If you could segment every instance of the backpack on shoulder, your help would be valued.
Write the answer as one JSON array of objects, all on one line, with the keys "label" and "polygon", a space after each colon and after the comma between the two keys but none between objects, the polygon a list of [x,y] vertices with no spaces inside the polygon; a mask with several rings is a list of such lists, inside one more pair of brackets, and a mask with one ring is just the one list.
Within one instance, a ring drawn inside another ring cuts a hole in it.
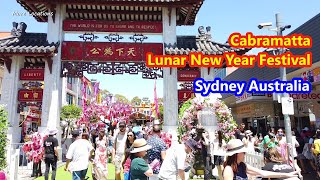
[{"label": "backpack on shoulder", "polygon": [[320,139],[318,139],[314,141],[314,147],[313,152],[316,156],[317,155],[320,153]]}]

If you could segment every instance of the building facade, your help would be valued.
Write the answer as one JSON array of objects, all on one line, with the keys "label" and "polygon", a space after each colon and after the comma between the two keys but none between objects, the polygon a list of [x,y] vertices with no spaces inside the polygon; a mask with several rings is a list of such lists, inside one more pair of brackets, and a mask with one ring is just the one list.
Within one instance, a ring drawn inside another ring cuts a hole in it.
[{"label": "building facade", "polygon": [[[312,93],[308,94],[289,94],[294,100],[294,115],[290,116],[292,127],[297,127],[299,131],[305,127],[319,127],[320,123],[320,78],[319,80],[320,74],[320,49],[318,48],[320,45],[320,32],[314,30],[320,28],[320,13],[290,33],[288,34],[298,34],[309,35],[312,39],[313,44],[312,48],[304,49],[289,49],[293,54],[298,55],[304,54],[307,52],[312,52],[313,64],[311,68],[287,68],[287,80],[297,77],[302,77],[303,79],[312,83],[313,89]],[[241,97],[237,97],[231,94],[223,94],[223,99],[232,109],[233,114],[238,123],[238,124],[243,122],[248,126],[246,127],[252,126],[261,132],[265,131],[270,127],[284,127],[284,123],[281,105],[276,99],[274,99],[272,94],[252,94],[244,93]],[[272,80],[280,78],[280,73],[278,68],[268,68],[266,67],[260,68],[256,66],[253,68],[239,68],[223,79],[229,81],[248,81],[253,77],[259,80]]]}]

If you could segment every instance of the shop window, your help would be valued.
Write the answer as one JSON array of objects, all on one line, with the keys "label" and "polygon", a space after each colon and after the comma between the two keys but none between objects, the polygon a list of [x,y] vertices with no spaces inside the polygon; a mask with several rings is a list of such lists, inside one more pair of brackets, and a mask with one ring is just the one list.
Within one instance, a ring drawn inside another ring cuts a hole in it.
[{"label": "shop window", "polygon": [[67,97],[67,102],[69,105],[73,104],[73,96],[67,93],[66,99]]}]

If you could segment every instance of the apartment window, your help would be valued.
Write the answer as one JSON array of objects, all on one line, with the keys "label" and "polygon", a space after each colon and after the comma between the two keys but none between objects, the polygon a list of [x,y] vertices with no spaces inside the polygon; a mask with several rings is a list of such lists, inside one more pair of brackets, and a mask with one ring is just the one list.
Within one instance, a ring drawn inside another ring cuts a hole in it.
[{"label": "apartment window", "polygon": [[89,87],[87,87],[87,95],[91,95],[91,92]]},{"label": "apartment window", "polygon": [[82,106],[82,98],[78,98],[78,105],[81,106]]},{"label": "apartment window", "polygon": [[226,77],[226,68],[222,68],[224,69],[219,69],[216,73],[215,77],[223,79]]},{"label": "apartment window", "polygon": [[70,105],[73,104],[73,96],[67,93],[66,99],[68,104]]},{"label": "apartment window", "polygon": [[72,78],[71,77],[67,77],[67,83],[72,84]]}]

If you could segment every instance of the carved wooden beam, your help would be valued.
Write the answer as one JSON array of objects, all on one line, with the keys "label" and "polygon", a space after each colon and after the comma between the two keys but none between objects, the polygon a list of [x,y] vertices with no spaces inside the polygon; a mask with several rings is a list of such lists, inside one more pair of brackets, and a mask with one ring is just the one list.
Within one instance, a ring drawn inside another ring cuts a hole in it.
[{"label": "carved wooden beam", "polygon": [[[31,4],[29,5],[28,5],[30,9],[34,12],[39,13],[38,9],[32,4]],[[41,19],[41,21],[45,22],[46,20],[45,21],[45,16],[43,16],[39,15],[41,16],[36,16]]]},{"label": "carved wooden beam", "polygon": [[122,15],[120,14],[129,15],[162,15],[162,12],[160,11],[143,11],[125,10],[111,10],[105,11],[107,10],[89,9],[68,9],[67,8],[66,13],[76,13],[80,14],[83,13],[88,14],[86,13],[95,14],[117,14]]},{"label": "carved wooden beam", "polygon": [[189,20],[192,13],[192,11],[193,7],[188,7],[188,12],[184,22],[184,25],[187,25]]},{"label": "carved wooden beam", "polygon": [[56,5],[54,4],[50,4],[49,7],[50,11],[53,13],[52,16],[53,23],[55,23],[56,7]]},{"label": "carved wooden beam", "polygon": [[169,7],[168,10],[169,22],[169,26],[171,26],[171,17],[172,7]]},{"label": "carved wooden beam", "polygon": [[11,57],[7,56],[1,56],[0,59],[3,59],[5,65],[9,73],[11,73],[11,67],[12,61]]},{"label": "carved wooden beam", "polygon": [[52,57],[46,57],[47,62],[50,74],[52,74],[52,69],[53,61]]}]

